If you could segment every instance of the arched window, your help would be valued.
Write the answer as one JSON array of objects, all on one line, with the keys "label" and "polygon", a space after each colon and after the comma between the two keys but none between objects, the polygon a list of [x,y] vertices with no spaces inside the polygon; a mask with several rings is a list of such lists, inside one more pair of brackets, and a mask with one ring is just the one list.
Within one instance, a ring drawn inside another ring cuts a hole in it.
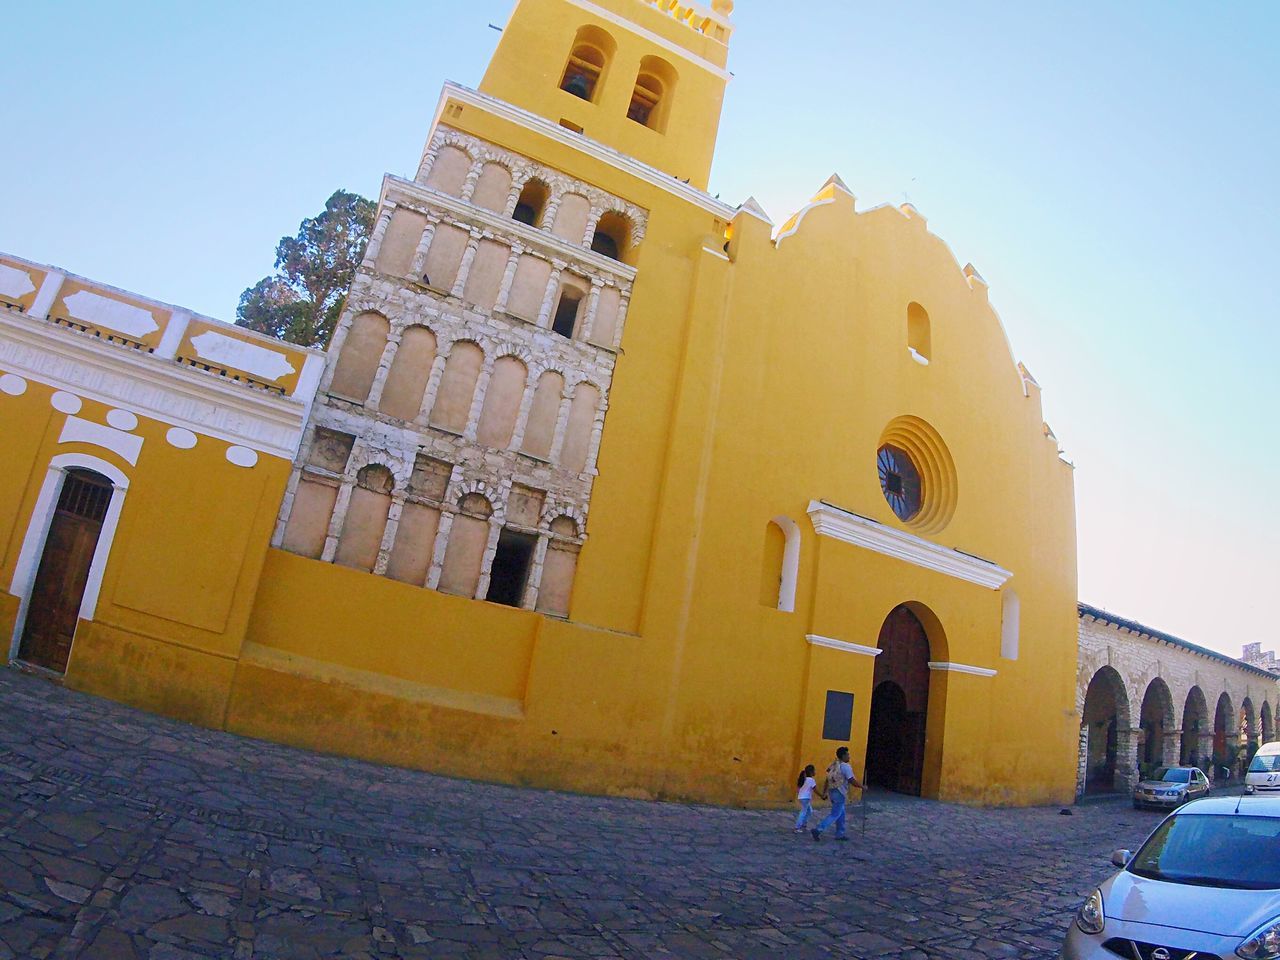
[{"label": "arched window", "polygon": [[591,243],[591,250],[615,260],[622,261],[628,249],[628,240],[631,230],[631,223],[625,215],[615,211],[611,211],[604,214],[598,222]]},{"label": "arched window", "polygon": [[589,102],[593,102],[603,82],[608,65],[616,49],[616,44],[608,32],[589,24],[578,31],[560,82],[560,89]]},{"label": "arched window", "polygon": [[358,314],[352,321],[339,355],[329,389],[329,393],[363,404],[367,398],[385,348],[389,325],[385,317],[372,312]]},{"label": "arched window", "polygon": [[671,64],[659,57],[645,56],[641,61],[627,114],[628,118],[660,133],[665,132],[671,102],[677,78],[677,74]]},{"label": "arched window", "polygon": [[512,215],[515,220],[535,227],[539,226],[550,194],[549,187],[539,179],[530,179],[523,187]]},{"label": "arched window", "polygon": [[784,612],[794,612],[798,574],[800,543],[800,533],[798,525],[787,516],[777,516],[767,524],[762,563],[760,603],[765,606],[773,607]]},{"label": "arched window", "polygon": [[430,415],[430,425],[461,434],[466,427],[479,374],[483,364],[483,352],[477,344],[469,341],[460,341],[454,344],[449,354]]},{"label": "arched window", "polygon": [[377,560],[388,517],[394,481],[391,471],[384,466],[373,464],[360,469],[343,524],[335,560],[337,563],[371,572]]},{"label": "arched window", "polygon": [[586,295],[585,289],[577,283],[565,282],[561,287],[560,293],[553,316],[552,331],[570,340],[575,337],[582,304]]},{"label": "arched window", "polygon": [[930,321],[927,311],[918,303],[912,301],[907,308],[907,320],[908,346],[914,358],[919,361],[927,364],[932,355]]},{"label": "arched window", "polygon": [[1011,589],[1005,589],[1002,596],[1001,651],[1002,659],[1018,660],[1019,648],[1020,620],[1020,601],[1016,592]]}]

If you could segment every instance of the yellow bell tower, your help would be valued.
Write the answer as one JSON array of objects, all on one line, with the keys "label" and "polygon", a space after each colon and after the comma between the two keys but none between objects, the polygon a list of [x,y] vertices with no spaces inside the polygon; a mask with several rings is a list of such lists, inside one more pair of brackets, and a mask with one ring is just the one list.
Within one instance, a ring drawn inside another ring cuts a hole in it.
[{"label": "yellow bell tower", "polygon": [[508,23],[480,87],[482,92],[555,122],[704,190],[710,171],[726,81],[732,0],[715,0],[709,5],[661,0],[520,0]]}]

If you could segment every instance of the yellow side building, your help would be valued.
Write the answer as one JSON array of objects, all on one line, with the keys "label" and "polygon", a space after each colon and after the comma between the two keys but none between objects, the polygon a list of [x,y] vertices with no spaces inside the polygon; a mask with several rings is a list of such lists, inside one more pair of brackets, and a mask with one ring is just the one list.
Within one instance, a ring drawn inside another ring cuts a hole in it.
[{"label": "yellow side building", "polygon": [[[37,266],[3,260],[34,287],[0,316],[0,372],[28,386],[0,394],[0,423],[21,440],[0,485],[0,521],[9,526],[0,610],[20,658],[38,569],[66,431],[55,397],[73,385],[11,360],[10,329],[148,367],[140,376],[197,378],[215,407],[231,396],[281,428],[274,446],[160,417],[117,399],[149,435],[134,464],[100,454],[129,484],[113,546],[101,556],[97,607],[81,603],[65,669],[67,684],[244,734],[470,777],[614,794],[767,806],[791,800],[796,770],[849,743],[856,769],[884,788],[976,804],[1066,802],[1074,792],[1079,723],[1075,708],[1076,582],[1072,473],[1042,417],[1038,384],[1015,360],[978,271],[962,266],[913,207],[858,209],[850,189],[834,175],[803,210],[776,226],[753,200],[732,208],[705,193],[726,81],[732,5],[636,0],[518,0],[479,89],[446,85],[417,171],[384,179],[375,231],[324,358],[220,326],[215,332],[251,345],[199,370],[134,349],[52,321]],[[175,426],[201,438],[184,452],[163,440]],[[227,440],[258,455],[247,469],[222,448]],[[112,416],[85,387],[88,421]],[[257,373],[229,363],[251,352]]]}]

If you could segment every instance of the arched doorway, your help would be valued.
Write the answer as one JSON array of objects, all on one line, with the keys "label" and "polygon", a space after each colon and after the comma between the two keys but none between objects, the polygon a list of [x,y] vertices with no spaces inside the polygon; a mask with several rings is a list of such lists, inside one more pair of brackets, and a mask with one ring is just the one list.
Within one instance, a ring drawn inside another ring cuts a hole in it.
[{"label": "arched doorway", "polygon": [[1229,695],[1224,691],[1218,699],[1215,713],[1213,739],[1213,760],[1215,766],[1229,766],[1233,758],[1228,748],[1236,733],[1235,712]]},{"label": "arched doorway", "polygon": [[905,605],[894,609],[882,624],[877,645],[881,651],[875,661],[866,761],[866,777],[868,784],[911,795],[921,795],[923,782],[929,693],[930,644],[924,626],[914,613]]},{"label": "arched doorway", "polygon": [[1173,729],[1173,707],[1172,696],[1164,680],[1156,676],[1149,684],[1143,698],[1140,717],[1140,725],[1144,735],[1144,740],[1140,757],[1141,763],[1152,766],[1158,766],[1165,763],[1165,731]]},{"label": "arched doorway", "polygon": [[60,673],[65,672],[98,541],[112,500],[113,485],[111,480],[95,471],[80,467],[66,469],[43,544],[26,608],[17,654],[24,662]]},{"label": "arched doorway", "polygon": [[1189,691],[1184,705],[1182,725],[1181,764],[1200,767],[1206,770],[1210,764],[1209,752],[1201,742],[1207,731],[1207,719],[1208,715],[1206,699],[1201,689],[1194,685]]},{"label": "arched doorway", "polygon": [[1251,698],[1246,696],[1242,703],[1239,718],[1240,739],[1242,746],[1249,750],[1250,757],[1257,747],[1258,743],[1258,730],[1255,711]]},{"label": "arched doorway", "polygon": [[1260,711],[1260,717],[1262,741],[1266,743],[1270,742],[1274,739],[1273,719],[1269,701],[1264,701]]},{"label": "arched doorway", "polygon": [[1129,701],[1120,675],[1111,667],[1105,665],[1095,673],[1087,687],[1083,712],[1083,724],[1087,731],[1087,751],[1085,773],[1085,792],[1113,792],[1127,781],[1118,774],[1121,763],[1132,765],[1132,760],[1126,758],[1121,741],[1129,742],[1130,718]]}]

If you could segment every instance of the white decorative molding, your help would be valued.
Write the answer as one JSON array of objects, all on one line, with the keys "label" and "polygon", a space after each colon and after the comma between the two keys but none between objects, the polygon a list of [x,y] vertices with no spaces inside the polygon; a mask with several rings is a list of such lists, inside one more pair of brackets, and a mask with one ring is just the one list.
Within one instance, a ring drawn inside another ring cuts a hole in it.
[{"label": "white decorative molding", "polygon": [[0,392],[10,396],[21,396],[27,391],[28,383],[24,378],[8,373],[0,375]]},{"label": "white decorative molding", "polygon": [[801,543],[799,526],[795,521],[784,515],[774,517],[772,522],[780,528],[784,536],[784,549],[781,568],[777,609],[784,612],[794,612],[798,575]]},{"label": "white decorative molding", "polygon": [[56,411],[70,416],[79,413],[83,404],[81,398],[72,393],[65,391],[57,391],[51,395],[50,400],[51,405]]},{"label": "white decorative molding", "polygon": [[36,290],[36,286],[32,282],[28,272],[5,264],[0,264],[0,294],[16,300]]},{"label": "white decorative molding", "polygon": [[823,199],[810,202],[795,215],[789,227],[781,231],[774,239],[775,246],[779,246],[783,240],[795,234],[799,229],[803,220],[809,212],[816,208],[834,203],[834,198],[827,197]]},{"label": "white decorative molding", "polygon": [[257,464],[258,460],[258,456],[257,452],[249,448],[241,446],[230,446],[225,453],[225,457],[228,462],[240,467],[251,468]]},{"label": "white decorative molding", "polygon": [[212,365],[231,367],[270,380],[276,380],[297,372],[284,353],[207,329],[190,340],[200,360],[210,361]]},{"label": "white decorative molding", "polygon": [[10,593],[19,598],[19,606],[9,651],[10,660],[18,655],[34,582],[67,469],[73,467],[81,467],[95,471],[112,481],[114,490],[103,520],[92,559],[79,611],[79,618],[86,620],[94,619],[103,576],[129,482],[128,477],[115,466],[97,457],[80,453],[58,454],[52,458],[29,522],[10,585]]},{"label": "white decorative molding", "polygon": [[135,430],[138,424],[138,419],[136,415],[129,411],[121,409],[113,409],[107,412],[106,419],[108,424],[112,427],[125,432]]},{"label": "white decorative molding", "polygon": [[132,465],[136,465],[137,460],[143,441],[142,437],[77,417],[68,416],[59,437],[59,443],[80,443],[96,446],[113,452]]},{"label": "white decorative molding", "polygon": [[166,433],[166,442],[172,446],[179,449],[191,449],[195,447],[198,439],[196,435],[190,431],[179,427],[170,427]]},{"label": "white decorative molding", "polygon": [[167,359],[175,358],[191,319],[191,313],[184,311],[174,311],[171,315],[160,341],[155,350],[155,355]]},{"label": "white decorative molding", "polygon": [[70,316],[87,324],[119,332],[135,339],[139,339],[158,330],[159,325],[151,311],[86,290],[80,290],[64,299],[63,304]]},{"label": "white decorative molding", "polygon": [[677,196],[725,220],[732,220],[736,208],[715,199],[701,190],[683,182],[671,175],[537,115],[490,96],[454,83],[445,83],[433,126],[438,124],[445,105],[450,99],[472,106],[584,153],[591,157]]},{"label": "white decorative molding", "polygon": [[812,645],[825,647],[846,652],[874,657],[878,655],[883,651],[879,648],[866,646],[819,635],[806,635],[806,641]]},{"label": "white decorative molding", "polygon": [[960,673],[991,678],[997,674],[997,670],[953,662],[929,661],[928,665],[929,669],[939,671]]},{"label": "white decorative molding", "polygon": [[150,355],[10,312],[0,312],[0,369],[115,407],[125,407],[147,417],[292,461],[302,431],[304,406],[300,401],[261,391],[197,370],[161,361]]},{"label": "white decorative molding", "polygon": [[[646,41],[672,53],[706,70],[726,82],[732,77],[729,71],[709,60],[700,56],[670,40],[642,27],[634,20],[620,16],[588,0],[567,0],[572,4],[583,10],[632,33]],[[727,20],[713,14],[713,18],[730,32],[732,29]],[[700,33],[700,37],[717,42],[709,36]]]},{"label": "white decorative molding", "polygon": [[45,319],[56,300],[66,278],[65,273],[47,267],[48,270],[40,286],[39,292],[27,312],[29,316]]},{"label": "white decorative molding", "polygon": [[912,359],[919,364],[927,366],[930,362],[928,358],[921,354],[913,347],[908,346],[908,350]]},{"label": "white decorative molding", "polygon": [[868,549],[880,554],[991,589],[999,589],[1013,574],[996,564],[888,527],[883,524],[820,501],[810,501],[807,511],[818,534]]}]

